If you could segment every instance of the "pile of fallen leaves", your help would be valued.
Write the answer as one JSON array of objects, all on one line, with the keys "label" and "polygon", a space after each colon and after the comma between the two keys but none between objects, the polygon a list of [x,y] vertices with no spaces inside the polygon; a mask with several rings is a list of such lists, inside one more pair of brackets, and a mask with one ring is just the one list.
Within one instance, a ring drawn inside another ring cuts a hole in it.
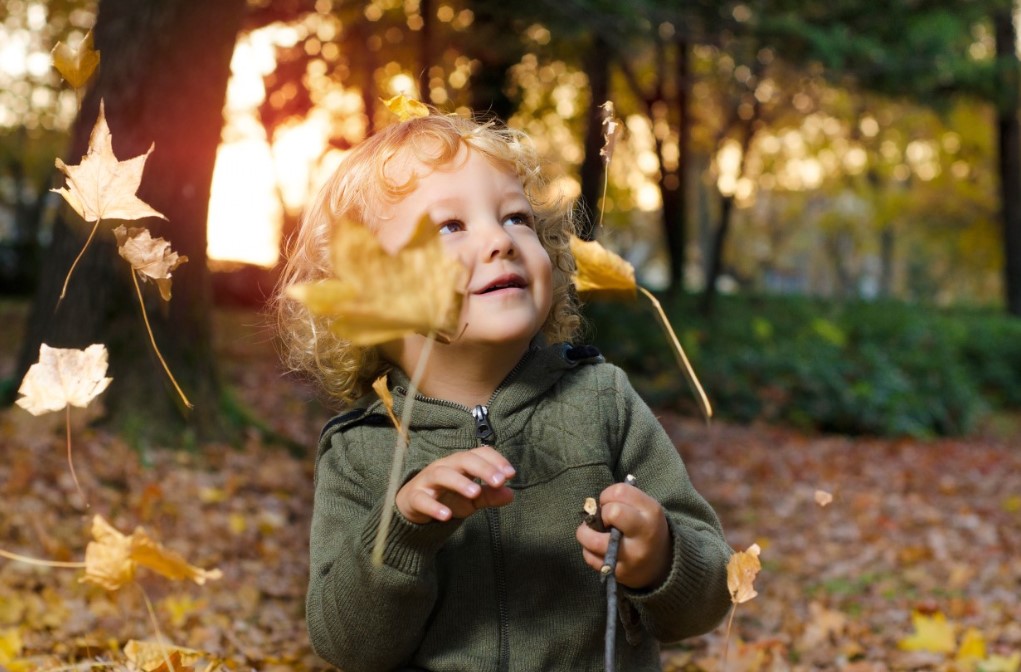
[{"label": "pile of fallen leaves", "polygon": [[[760,547],[762,568],[754,586],[760,595],[737,608],[725,669],[736,672],[759,670],[937,670],[1018,672],[1021,660],[1021,447],[998,438],[930,442],[814,437],[779,428],[733,426],[665,415],[662,420],[680,448],[696,485],[717,508],[733,548]],[[126,532],[142,525],[155,539],[199,566],[220,568],[224,577],[201,586],[188,582],[172,583],[140,570],[136,579],[150,600],[162,634],[171,644],[195,650],[202,661],[227,669],[294,670],[328,669],[310,652],[302,613],[307,567],[307,533],[312,497],[312,446],[327,413],[312,401],[308,388],[280,374],[268,338],[254,315],[236,314],[220,320],[222,364],[239,397],[278,432],[309,448],[307,455],[293,455],[253,431],[243,445],[204,445],[192,452],[161,448],[140,451],[81,422],[75,428],[75,462],[91,507],[84,509],[67,467],[62,422],[10,409],[0,414],[0,439],[6,450],[0,465],[0,537],[6,550],[56,561],[81,561],[95,514]],[[159,663],[132,662],[130,643],[155,639],[142,591],[127,587],[114,593],[78,581],[82,572],[0,560],[0,670],[45,670],[79,663],[93,669],[158,669]],[[720,671],[726,628],[664,652],[666,670]]]}]

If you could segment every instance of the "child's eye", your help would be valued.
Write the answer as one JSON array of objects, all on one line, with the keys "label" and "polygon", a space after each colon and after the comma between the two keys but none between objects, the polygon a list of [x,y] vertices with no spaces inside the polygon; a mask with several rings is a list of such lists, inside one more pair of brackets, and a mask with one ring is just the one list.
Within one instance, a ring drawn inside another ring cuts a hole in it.
[{"label": "child's eye", "polygon": [[532,227],[533,225],[533,216],[529,213],[525,213],[515,213],[505,216],[503,221],[504,225],[522,225]]},{"label": "child's eye", "polygon": [[438,230],[440,234],[447,234],[462,231],[464,228],[464,224],[458,220],[446,220],[439,226]]}]

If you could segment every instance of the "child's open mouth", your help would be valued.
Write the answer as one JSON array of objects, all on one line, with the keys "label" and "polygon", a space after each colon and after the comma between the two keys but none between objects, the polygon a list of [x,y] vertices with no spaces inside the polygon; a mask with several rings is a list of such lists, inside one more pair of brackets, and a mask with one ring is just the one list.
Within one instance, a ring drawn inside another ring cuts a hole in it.
[{"label": "child's open mouth", "polygon": [[524,289],[527,285],[524,279],[517,275],[513,274],[498,277],[485,286],[480,290],[475,293],[479,295],[491,294],[508,290]]}]

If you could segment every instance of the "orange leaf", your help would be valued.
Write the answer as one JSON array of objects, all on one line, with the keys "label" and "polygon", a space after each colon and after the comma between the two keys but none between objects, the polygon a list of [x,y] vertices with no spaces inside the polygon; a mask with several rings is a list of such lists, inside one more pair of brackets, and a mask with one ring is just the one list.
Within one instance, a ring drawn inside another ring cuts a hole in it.
[{"label": "orange leaf", "polygon": [[61,42],[57,42],[51,53],[54,66],[65,80],[75,89],[83,87],[93,75],[100,62],[100,52],[93,50],[93,37],[90,29],[85,36],[77,49],[72,49]]},{"label": "orange leaf", "polygon": [[94,344],[83,350],[54,348],[41,344],[39,361],[30,367],[18,390],[22,397],[15,402],[34,415],[61,410],[70,405],[84,408],[97,396],[105,390],[112,379],[105,376],[107,369],[107,351],[103,344]]},{"label": "orange leaf", "polygon": [[94,540],[87,545],[85,557],[86,573],[79,581],[93,583],[111,591],[116,590],[133,579],[138,566],[143,566],[172,580],[190,579],[201,586],[207,580],[219,579],[223,574],[217,569],[205,570],[188,564],[182,556],[165,548],[147,535],[143,528],[139,527],[129,536],[122,534],[108,523],[101,515],[95,515],[93,521],[92,532]]},{"label": "orange leaf", "polygon": [[144,280],[153,280],[157,285],[164,301],[171,300],[171,272],[189,259],[185,256],[181,256],[172,250],[169,242],[162,238],[153,239],[149,231],[143,227],[126,227],[122,225],[113,230],[118,243],[118,252]]},{"label": "orange leaf", "polygon": [[733,553],[727,565],[728,587],[733,603],[740,604],[749,601],[758,595],[752,584],[761,568],[759,559],[760,547],[756,544],[752,544],[746,551]]},{"label": "orange leaf", "polygon": [[104,104],[101,100],[99,115],[90,137],[88,152],[78,166],[68,166],[61,159],[56,159],[56,167],[67,175],[67,188],[55,189],[86,222],[97,222],[102,219],[118,219],[133,220],[151,216],[167,219],[164,215],[149,206],[135,195],[140,183],[145,163],[154,146],[153,144],[145,154],[120,162],[113,153],[112,136],[106,122]]},{"label": "orange leaf", "polygon": [[575,259],[577,268],[574,280],[577,291],[583,295],[611,295],[622,294],[632,298],[637,290],[634,268],[621,257],[608,250],[596,241],[584,241],[572,235],[570,242],[571,252]]},{"label": "orange leaf", "polygon": [[294,286],[287,292],[290,297],[305,304],[312,313],[332,318],[331,329],[339,336],[357,345],[369,346],[393,340],[412,333],[436,333],[452,335],[459,322],[465,273],[463,265],[445,252],[437,230],[427,217],[423,217],[407,243],[394,254],[388,253],[369,229],[355,221],[344,221],[338,228],[333,244],[333,268],[338,277]]}]

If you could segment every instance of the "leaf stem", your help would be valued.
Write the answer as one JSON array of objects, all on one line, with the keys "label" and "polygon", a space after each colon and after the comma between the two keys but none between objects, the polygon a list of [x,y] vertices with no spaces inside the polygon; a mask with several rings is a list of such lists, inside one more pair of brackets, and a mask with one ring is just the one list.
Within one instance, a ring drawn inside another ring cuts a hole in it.
[{"label": "leaf stem", "polygon": [[600,200],[600,208],[599,217],[596,229],[593,233],[593,239],[595,239],[596,235],[602,228],[605,206],[606,197],[608,189],[609,167],[609,159],[607,159],[604,165],[604,183],[602,188],[602,192]]},{"label": "leaf stem", "polygon": [[0,556],[12,560],[38,566],[61,568],[84,569],[87,563],[81,562],[65,562],[41,560],[34,558],[13,553],[0,549]]},{"label": "leaf stem", "polygon": [[100,222],[98,218],[89,236],[73,263],[66,276],[58,302],[64,298],[66,293],[71,276],[75,269],[94,237],[98,229]]},{"label": "leaf stem", "polygon": [[670,338],[674,353],[700,403],[700,407],[707,421],[712,418],[713,411],[707,396],[670,323],[657,298],[650,292],[639,284],[638,289],[649,299],[655,310],[660,323]]},{"label": "leaf stem", "polygon": [[409,431],[411,412],[417,393],[417,389],[423,375],[436,339],[436,332],[430,332],[423,347],[411,379],[401,414],[398,436],[394,451],[390,474],[379,525],[372,552],[372,561],[375,567],[381,566],[387,533],[392,520],[395,501],[405,457],[410,442]]},{"label": "leaf stem", "polygon": [[727,624],[723,651],[721,665],[721,672],[726,672],[727,666],[727,660],[729,647],[729,643],[732,625],[737,606],[736,602],[731,610],[731,611]]},{"label": "leaf stem", "polygon": [[86,509],[90,507],[87,499],[81,487],[74,468],[72,457],[71,424],[71,420],[70,411],[71,407],[69,403],[65,408],[66,413],[65,418],[67,452],[67,458],[70,471],[74,484],[79,495],[85,504]]},{"label": "leaf stem", "polygon": [[147,609],[150,620],[154,628],[157,643],[160,648],[163,658],[169,672],[175,672],[176,668],[171,662],[168,650],[162,634],[158,624],[153,606],[145,590],[139,583],[135,582],[136,587],[138,588],[142,596]]},{"label": "leaf stem", "polygon": [[132,269],[131,274],[134,284],[141,309],[144,322],[154,351],[176,391],[187,408],[192,409],[193,405],[188,399],[176,381],[161,353],[155,341],[154,335],[148,318],[142,294],[135,270]]}]

